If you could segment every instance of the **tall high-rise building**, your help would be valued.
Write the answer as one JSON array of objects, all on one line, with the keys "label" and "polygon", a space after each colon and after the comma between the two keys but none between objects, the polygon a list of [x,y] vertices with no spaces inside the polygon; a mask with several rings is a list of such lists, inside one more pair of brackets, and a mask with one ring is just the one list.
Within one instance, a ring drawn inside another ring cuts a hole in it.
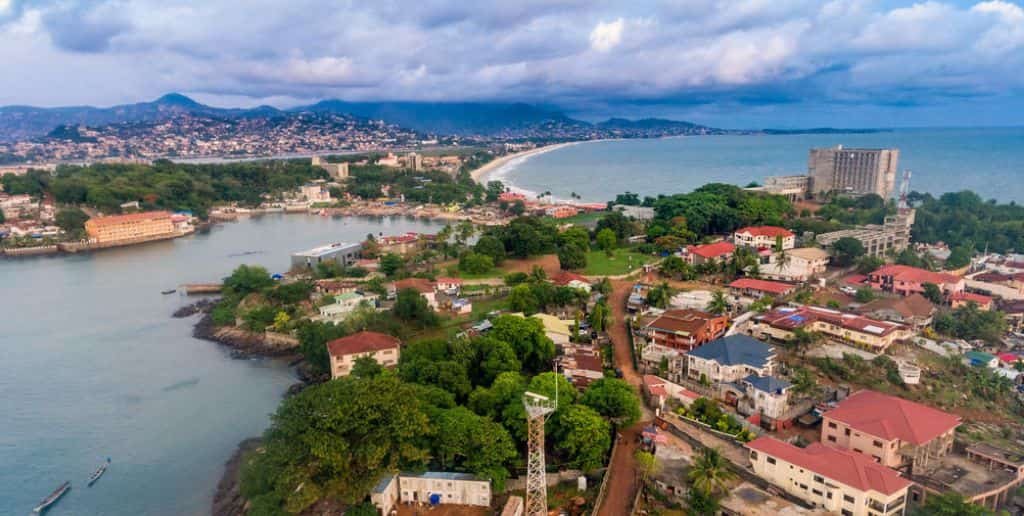
[{"label": "tall high-rise building", "polygon": [[899,154],[899,149],[857,149],[845,148],[841,146],[829,148],[811,149],[809,154],[808,169],[811,195],[818,195],[833,192],[856,194],[876,194],[887,199],[894,193]]}]

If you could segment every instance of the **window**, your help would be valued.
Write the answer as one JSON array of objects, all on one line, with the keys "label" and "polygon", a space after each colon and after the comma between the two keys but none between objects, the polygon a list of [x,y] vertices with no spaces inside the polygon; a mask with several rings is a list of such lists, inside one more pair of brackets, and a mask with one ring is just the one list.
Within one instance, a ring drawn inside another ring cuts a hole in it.
[{"label": "window", "polygon": [[818,475],[814,475],[813,478],[814,481],[818,483],[824,483],[824,478]]},{"label": "window", "polygon": [[832,442],[837,442],[836,436],[830,435],[826,437],[828,438],[827,439]]},{"label": "window", "polygon": [[756,461],[758,458],[758,456],[757,452],[752,450],[750,453],[750,458],[752,461]]},{"label": "window", "polygon": [[766,460],[769,464],[776,464],[776,460],[775,459],[771,457],[767,457]]},{"label": "window", "polygon": [[808,488],[808,486],[804,484],[799,484],[800,488],[804,490],[807,490]]},{"label": "window", "polygon": [[846,509],[843,509],[841,512],[842,516],[853,516],[853,512],[850,511]]},{"label": "window", "polygon": [[883,446],[883,442],[878,440],[874,440],[872,445],[878,448],[882,448]]},{"label": "window", "polygon": [[822,496],[823,494],[824,493],[816,489],[812,489],[812,493],[818,496]]},{"label": "window", "polygon": [[848,428],[846,428],[845,431],[845,435],[848,436],[851,434],[851,430]]},{"label": "window", "polygon": [[828,424],[828,427],[832,429],[836,429],[837,427],[836,423],[830,421]]},{"label": "window", "polygon": [[851,503],[855,503],[855,499],[852,496],[846,495],[843,496],[844,502]]}]

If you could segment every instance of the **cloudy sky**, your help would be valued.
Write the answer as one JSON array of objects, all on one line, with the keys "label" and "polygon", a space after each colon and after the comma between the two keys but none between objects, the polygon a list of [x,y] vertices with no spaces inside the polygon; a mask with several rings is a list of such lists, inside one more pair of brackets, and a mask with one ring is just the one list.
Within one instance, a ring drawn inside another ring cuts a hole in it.
[{"label": "cloudy sky", "polygon": [[860,127],[1024,125],[1024,10],[1020,0],[957,1],[835,0],[640,0],[625,2],[574,0],[476,2],[461,0],[366,1],[286,0],[0,0],[0,104],[63,105],[78,104],[109,105],[150,99],[177,90],[206,103],[224,106],[269,104],[286,107],[324,98],[355,100],[514,100],[560,106],[580,118],[658,116],[693,120],[725,127]]}]

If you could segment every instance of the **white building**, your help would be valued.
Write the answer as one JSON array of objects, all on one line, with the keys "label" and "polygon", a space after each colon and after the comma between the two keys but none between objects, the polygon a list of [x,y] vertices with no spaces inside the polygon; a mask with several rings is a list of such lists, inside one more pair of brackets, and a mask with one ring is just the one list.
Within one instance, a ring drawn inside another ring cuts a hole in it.
[{"label": "white building", "polygon": [[740,404],[739,408],[744,412],[760,414],[774,420],[782,419],[789,410],[789,393],[792,388],[792,384],[772,376],[762,376],[752,375],[740,381],[740,385],[744,387],[746,397]]},{"label": "white building", "polygon": [[398,503],[439,505],[440,504],[452,504],[487,507],[491,505],[491,490],[490,481],[466,473],[438,472],[427,472],[420,474],[404,473],[382,479],[371,494],[371,500],[383,514],[389,514],[390,510]]},{"label": "white building", "polygon": [[348,292],[334,296],[334,303],[319,307],[320,320],[328,322],[338,322],[343,320],[365,302],[369,306],[374,306],[378,297],[374,294],[362,294],[354,292]]},{"label": "white building", "polygon": [[786,263],[783,263],[783,253],[775,252],[762,257],[758,269],[760,277],[771,280],[778,280],[796,282],[805,282],[825,272],[829,261],[829,254],[824,250],[817,248],[796,248],[784,252]]},{"label": "white building", "polygon": [[751,375],[760,376],[768,376],[772,374],[775,366],[776,352],[773,347],[746,335],[738,334],[716,339],[687,353],[689,379],[700,381],[703,377],[705,381],[712,383],[736,382]]},{"label": "white building", "polygon": [[748,247],[758,249],[774,249],[777,243],[781,240],[782,248],[786,250],[795,248],[795,235],[791,232],[783,228],[774,226],[749,226],[737,230],[733,235],[733,243],[738,246]]}]

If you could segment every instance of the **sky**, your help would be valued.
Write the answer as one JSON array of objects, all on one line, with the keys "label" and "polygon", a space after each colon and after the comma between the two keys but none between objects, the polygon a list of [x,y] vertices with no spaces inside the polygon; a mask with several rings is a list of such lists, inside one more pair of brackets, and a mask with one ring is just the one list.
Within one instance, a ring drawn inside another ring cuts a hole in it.
[{"label": "sky", "polygon": [[556,106],[581,119],[656,117],[683,119],[724,127],[865,127],[1021,125],[1024,111],[1024,7],[1019,0],[958,1],[829,0],[571,0],[479,2],[460,0],[371,1],[275,0],[0,0],[0,105],[110,105],[151,100],[171,91],[184,93],[202,102],[223,107],[269,105],[289,107],[327,98],[354,100],[514,101]]}]

